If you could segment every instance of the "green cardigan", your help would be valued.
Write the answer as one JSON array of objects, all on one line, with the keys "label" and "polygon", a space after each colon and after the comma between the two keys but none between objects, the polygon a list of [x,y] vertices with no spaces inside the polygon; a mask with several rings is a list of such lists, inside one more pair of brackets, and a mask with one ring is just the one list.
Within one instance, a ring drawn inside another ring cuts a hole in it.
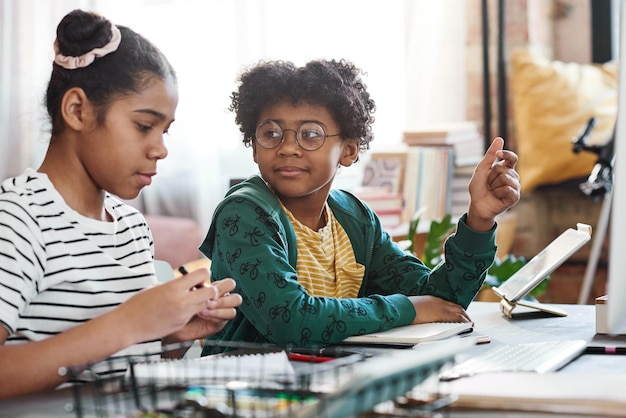
[{"label": "green cardigan", "polygon": [[[417,313],[406,295],[433,295],[459,304],[466,308],[476,295],[495,256],[495,227],[489,232],[474,232],[464,223],[465,216],[459,221],[456,232],[445,243],[445,262],[431,271],[417,258],[404,252],[383,230],[377,217],[362,201],[346,191],[332,190],[327,200],[335,217],[349,236],[357,262],[365,267],[364,278],[357,298],[312,297],[299,283],[296,271],[297,249],[295,233],[277,198],[259,176],[255,175],[230,189],[225,198],[217,207],[208,233],[199,250],[212,260],[211,271],[213,280],[231,277],[237,281],[236,291],[244,298],[237,316],[209,340],[264,342],[302,347],[317,347],[338,343],[349,336],[386,330],[411,323]],[[207,343],[203,354],[221,351]]]}]

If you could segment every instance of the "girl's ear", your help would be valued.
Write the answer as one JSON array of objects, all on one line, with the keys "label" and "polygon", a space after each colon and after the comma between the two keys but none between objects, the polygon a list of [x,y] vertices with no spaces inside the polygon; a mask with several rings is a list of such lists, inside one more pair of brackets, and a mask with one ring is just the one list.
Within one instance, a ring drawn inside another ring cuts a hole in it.
[{"label": "girl's ear", "polygon": [[61,104],[61,115],[66,127],[76,131],[82,130],[91,119],[92,111],[93,110],[85,93],[81,88],[75,87],[68,90],[63,96]]},{"label": "girl's ear", "polygon": [[343,145],[342,155],[340,159],[339,164],[345,167],[349,167],[358,160],[359,152],[359,144],[358,140],[344,140]]}]

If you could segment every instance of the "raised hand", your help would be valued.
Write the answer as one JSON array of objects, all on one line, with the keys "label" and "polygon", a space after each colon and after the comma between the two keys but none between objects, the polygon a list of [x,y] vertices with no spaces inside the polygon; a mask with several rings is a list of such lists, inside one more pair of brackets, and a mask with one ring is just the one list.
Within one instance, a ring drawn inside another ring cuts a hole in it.
[{"label": "raised hand", "polygon": [[497,136],[491,144],[481,162],[477,165],[469,185],[470,201],[468,212],[467,223],[470,228],[479,231],[486,231],[492,228],[495,222],[495,217],[514,205],[519,201],[521,189],[518,174],[515,169],[518,159],[514,152],[503,149],[504,140]]}]

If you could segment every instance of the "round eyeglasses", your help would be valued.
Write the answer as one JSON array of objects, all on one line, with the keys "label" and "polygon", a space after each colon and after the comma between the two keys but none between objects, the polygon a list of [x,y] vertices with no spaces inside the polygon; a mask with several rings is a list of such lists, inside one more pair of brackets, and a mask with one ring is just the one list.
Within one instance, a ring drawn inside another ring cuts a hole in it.
[{"label": "round eyeglasses", "polygon": [[319,149],[324,143],[326,138],[342,135],[340,133],[329,135],[326,134],[321,124],[310,121],[302,123],[297,130],[289,129],[283,129],[275,120],[266,120],[259,123],[256,129],[255,136],[256,143],[262,147],[268,149],[273,149],[280,145],[284,140],[284,135],[286,131],[293,131],[296,135],[296,142],[303,150],[312,151]]}]

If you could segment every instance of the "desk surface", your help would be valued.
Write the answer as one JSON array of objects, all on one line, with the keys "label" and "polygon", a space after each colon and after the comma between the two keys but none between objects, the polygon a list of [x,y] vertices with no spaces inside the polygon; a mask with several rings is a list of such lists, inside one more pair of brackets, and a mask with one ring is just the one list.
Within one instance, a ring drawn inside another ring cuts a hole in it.
[{"label": "desk surface", "polygon": [[[560,339],[592,339],[595,333],[595,307],[591,305],[556,305],[569,314],[565,317],[556,317],[520,308],[514,315],[513,319],[506,318],[500,311],[497,303],[481,302],[473,302],[467,310],[475,323],[474,335],[488,335],[492,341],[488,344],[477,345],[463,355],[472,356],[500,344],[512,344]],[[0,402],[0,417],[61,417],[70,418],[77,415],[71,409],[73,404],[71,391],[57,391]],[[626,372],[626,356],[584,355],[564,368],[560,373],[594,372],[613,371]],[[462,411],[452,408],[446,416],[455,417],[502,416],[501,412],[491,415],[483,411]],[[507,413],[506,417],[541,417],[541,414]],[[546,416],[555,417],[554,413]]]},{"label": "desk surface", "polygon": [[[520,391],[520,393],[536,393],[545,394],[546,400],[527,404],[527,408],[538,410],[549,404],[552,396],[560,398],[584,400],[590,408],[598,405],[594,398],[595,394],[599,394],[599,399],[605,399],[599,386],[610,386],[605,391],[612,392],[611,396],[616,395],[621,411],[618,416],[624,416],[626,409],[626,393],[621,389],[626,383],[626,356],[618,355],[594,355],[584,354],[557,372],[545,375],[505,373],[477,376],[460,380],[451,384],[450,393],[457,389],[457,394],[462,397],[464,393],[496,392],[497,387],[499,394],[514,394],[518,388],[527,389],[528,385],[537,385],[535,390]],[[484,334],[490,337],[491,344],[477,345],[460,357],[470,357],[501,344],[516,344],[564,339],[581,339],[589,341],[595,336],[595,305],[553,305],[564,310],[569,315],[565,317],[550,316],[537,311],[515,308],[513,320],[500,313],[498,304],[474,302],[467,311],[475,322],[474,335]],[[460,408],[456,407],[449,408],[445,416],[458,418],[499,417],[515,418],[520,417],[568,417],[577,416],[565,406],[556,406],[553,412],[532,412],[514,411],[510,409],[494,410]],[[591,412],[588,416],[606,416],[596,412]],[[576,414],[581,413],[581,407],[575,407]],[[521,402],[511,402],[518,407]],[[486,405],[491,401],[478,402]],[[607,382],[615,383],[612,387]],[[498,402],[494,402],[493,409]]]},{"label": "desk surface", "polygon": [[552,305],[560,308],[569,314],[565,317],[558,317],[538,311],[520,307],[515,307],[512,320],[502,314],[497,303],[475,302],[470,305],[468,312],[475,324],[473,335],[486,335],[490,337],[491,343],[478,346],[468,354],[474,354],[501,344],[516,344],[564,339],[578,339],[591,340],[595,334],[595,307],[591,305]]},{"label": "desk surface", "polygon": [[[491,343],[477,346],[469,352],[467,356],[476,354],[500,344],[516,344],[567,339],[576,339],[591,340],[595,334],[595,305],[552,305],[562,309],[569,315],[565,317],[558,317],[519,307],[515,308],[512,320],[501,314],[497,303],[473,302],[467,311],[475,322],[474,335],[486,335],[490,337]],[[579,372],[618,371],[626,373],[626,356],[590,355],[583,355],[559,371],[562,372]]]}]

